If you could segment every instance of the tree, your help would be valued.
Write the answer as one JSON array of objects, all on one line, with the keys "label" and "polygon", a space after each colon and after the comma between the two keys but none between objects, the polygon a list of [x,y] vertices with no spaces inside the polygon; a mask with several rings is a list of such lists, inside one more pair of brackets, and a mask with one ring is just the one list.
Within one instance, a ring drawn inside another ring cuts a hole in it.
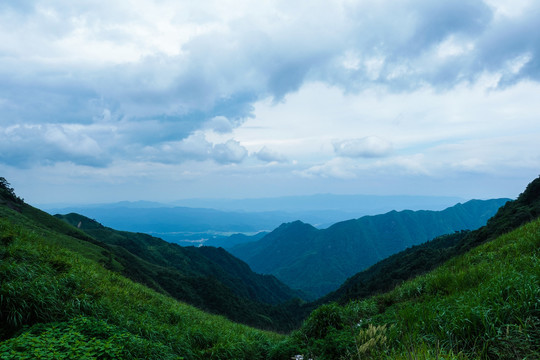
[{"label": "tree", "polygon": [[22,203],[23,199],[19,198],[15,193],[14,189],[12,188],[10,184],[4,177],[0,177],[0,195],[13,201],[17,203]]}]

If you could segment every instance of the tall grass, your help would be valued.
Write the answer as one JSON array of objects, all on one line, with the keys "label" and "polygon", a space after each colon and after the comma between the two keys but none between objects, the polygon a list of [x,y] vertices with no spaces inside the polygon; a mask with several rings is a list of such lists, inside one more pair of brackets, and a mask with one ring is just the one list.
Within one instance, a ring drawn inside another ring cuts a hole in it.
[{"label": "tall grass", "polygon": [[464,359],[540,359],[540,220],[536,220],[450,261],[429,273],[407,282],[390,292],[341,307],[334,304],[319,308],[289,340],[298,351],[323,359],[340,359],[394,358],[409,359],[437,358]]},{"label": "tall grass", "polygon": [[15,224],[2,217],[0,227],[0,358],[58,358],[69,355],[81,358],[224,359],[287,359],[296,353],[320,359],[540,359],[540,219],[525,225],[446,263],[434,271],[407,282],[390,292],[343,306],[335,304],[324,305],[312,313],[299,330],[287,336],[257,330],[231,322],[222,317],[207,314],[133,282],[66,248],[39,229]]},{"label": "tall grass", "polygon": [[[133,357],[134,353],[149,358],[220,359],[265,359],[280,355],[279,343],[283,340],[283,336],[250,328],[246,326],[233,323],[222,317],[210,315],[135,283],[115,273],[106,270],[98,264],[57,245],[51,244],[38,235],[0,218],[0,279],[0,320],[2,324],[0,338],[7,341],[0,343],[0,358],[31,358],[37,354],[48,356],[47,344],[60,342],[58,349],[84,352],[83,346],[91,339],[88,328],[100,328],[109,329],[88,353],[90,358],[108,358],[95,355],[105,347],[110,347],[111,358]],[[60,329],[66,330],[68,335],[64,338]],[[119,341],[124,338],[130,341]]]},{"label": "tall grass", "polygon": [[406,326],[403,330],[413,334],[412,338],[425,340],[433,344],[437,341],[444,348],[485,358],[507,358],[512,359],[529,355],[538,356],[540,348],[540,221],[538,220],[477,248],[464,255],[451,260],[439,269],[406,284],[387,295],[395,305],[390,307],[381,315],[380,319],[392,320],[399,319],[398,323]]}]

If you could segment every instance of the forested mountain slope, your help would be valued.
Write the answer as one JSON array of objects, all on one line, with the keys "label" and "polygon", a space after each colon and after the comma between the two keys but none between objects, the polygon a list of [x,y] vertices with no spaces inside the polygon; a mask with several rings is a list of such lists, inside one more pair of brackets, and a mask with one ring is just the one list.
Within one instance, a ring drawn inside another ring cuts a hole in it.
[{"label": "forested mountain slope", "polygon": [[[78,214],[71,213],[66,215],[55,215],[55,217],[66,221],[82,230],[90,236],[107,244],[124,248],[134,255],[152,264],[167,268],[175,268],[182,276],[201,277],[209,277],[214,278],[229,288],[238,296],[265,303],[278,304],[296,297],[300,297],[300,293],[294,291],[270,275],[261,275],[253,272],[246,263],[236,258],[221,248],[205,247],[183,247],[146,234],[122,231],[118,231],[104,226],[93,220]],[[160,279],[154,279],[162,285]]]},{"label": "forested mountain slope", "polygon": [[516,200],[510,201],[500,208],[494,216],[488,220],[486,225],[475,231],[464,231],[442,236],[422,244],[414,246],[381,261],[367,269],[351,277],[337,290],[320,299],[317,303],[326,303],[332,301],[343,303],[353,299],[363,298],[388,291],[403,281],[429,271],[451,258],[463,254],[472,248],[480,244],[493,239],[507,232],[511,231],[528,222],[534,220],[540,216],[540,177],[530,183],[525,190]]},{"label": "forested mountain slope", "polygon": [[[208,249],[184,248],[147,235],[121,232],[105,228],[89,219],[74,214],[69,216],[75,222],[83,228],[87,227],[89,232],[94,231],[94,235],[90,235],[82,230],[31,206],[3,191],[0,195],[0,217],[15,225],[23,227],[41,237],[45,242],[68,249],[109,269],[156,290],[210,312],[224,315],[232,320],[267,329],[285,331],[296,325],[300,321],[295,316],[299,301],[292,299],[299,294],[290,289],[271,276],[264,276],[253,273],[246,264],[220,249]],[[213,261],[219,258],[219,262]]]},{"label": "forested mountain slope", "polygon": [[[442,242],[433,249],[456,249],[457,253],[434,270],[400,284],[389,292],[372,296],[360,301],[340,298],[346,305],[326,304],[315,309],[297,330],[286,336],[257,330],[233,323],[220,316],[210,315],[133,281],[120,274],[127,269],[119,245],[106,244],[68,224],[27,205],[8,188],[0,186],[0,345],[0,358],[179,359],[287,359],[303,353],[304,358],[331,359],[535,359],[540,358],[540,238],[540,178],[532,182],[518,199],[502,207],[486,226],[476,231],[456,233],[433,241]],[[146,261],[129,252],[132,261]],[[383,271],[373,277],[384,282]],[[408,262],[414,257],[414,251],[403,258]],[[206,248],[210,254],[220,254],[217,249]],[[159,251],[151,255],[161,262]]]},{"label": "forested mountain slope", "polygon": [[322,305],[312,312],[298,331],[288,338],[289,345],[297,353],[301,353],[310,358],[322,360],[345,359],[456,359],[540,359],[540,248],[540,220],[536,219],[451,259],[432,271],[405,282],[389,292],[369,297],[360,301],[351,301],[341,307],[335,303]]},{"label": "forested mountain slope", "polygon": [[337,223],[327,229],[319,230],[307,224],[296,222],[284,224],[257,242],[238,245],[229,250],[232,254],[247,262],[254,271],[274,275],[291,287],[301,289],[308,293],[318,297],[336,289],[350,276],[395,253],[414,245],[420,244],[441,235],[469,229],[476,229],[483,225],[508,199],[474,200],[448,208],[442,211],[393,211],[385,214],[373,216],[365,216],[361,218]]}]

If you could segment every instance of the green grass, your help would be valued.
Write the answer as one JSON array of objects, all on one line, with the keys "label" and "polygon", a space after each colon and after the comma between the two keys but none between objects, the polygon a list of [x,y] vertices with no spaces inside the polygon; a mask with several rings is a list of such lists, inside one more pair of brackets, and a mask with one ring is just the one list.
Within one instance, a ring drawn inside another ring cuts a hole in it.
[{"label": "green grass", "polygon": [[[313,311],[300,328],[288,336],[258,330],[232,322],[223,317],[208,314],[134,282],[121,275],[122,265],[109,257],[105,246],[78,230],[36,209],[17,203],[21,213],[0,205],[0,359],[57,359],[61,358],[104,359],[140,358],[157,359],[287,359],[298,353],[320,360],[333,359],[540,359],[540,218],[494,239],[487,232],[467,248],[488,241],[464,254],[451,259],[433,271],[402,284],[390,292],[340,306],[334,303],[324,305]],[[519,207],[496,218],[498,233],[503,233],[511,221],[519,222],[537,215],[539,207]],[[538,194],[540,187],[539,181],[526,196]]]},{"label": "green grass", "polygon": [[82,231],[40,210],[26,204],[20,204],[20,212],[11,209],[5,206],[0,206],[0,218],[4,219],[25,229],[35,235],[37,235],[51,244],[55,244],[61,247],[69,249],[99,263],[109,263],[109,268],[120,273],[124,267],[116,261],[110,262],[105,250],[102,245],[97,242]]},{"label": "green grass", "polygon": [[[8,340],[0,344],[0,358],[36,358],[37,354],[45,358],[54,358],[53,353],[70,351],[78,355],[88,353],[87,358],[121,358],[144,357],[148,358],[223,359],[261,359],[279,356],[279,345],[284,336],[258,330],[231,322],[220,316],[211,315],[167,297],[105,269],[98,264],[56,244],[52,244],[34,232],[0,218],[0,279],[0,319],[2,324],[0,339]],[[105,333],[95,338],[87,328],[103,328]],[[114,355],[103,355],[105,350]]]},{"label": "green grass", "polygon": [[46,239],[38,232],[0,218],[0,320],[2,324],[0,335],[0,358],[66,358],[239,359],[286,359],[301,353],[321,359],[487,359],[540,359],[540,219],[449,261],[432,272],[407,282],[388,293],[340,306],[336,304],[323,305],[313,312],[300,329],[287,336],[262,331],[233,323],[222,317],[208,314],[133,282],[118,274],[107,270],[97,263]]},{"label": "green grass", "polygon": [[[294,292],[274,278],[253,273],[248,266],[223,250],[207,251],[203,248],[184,248],[144,234],[123,232],[106,228],[92,220],[76,214],[65,215],[75,225],[82,225],[80,229],[69,224],[60,218],[55,217],[24,203],[17,203],[17,212],[4,204],[0,196],[0,217],[20,226],[38,236],[44,241],[72,251],[132,280],[178,300],[195,306],[207,312],[223,315],[233,321],[242,323],[262,329],[283,332],[289,331],[297,326],[308,311],[296,315],[302,303],[293,299],[285,302]],[[87,233],[83,231],[87,228],[92,229]]]},{"label": "green grass", "polygon": [[[429,273],[407,282],[390,292],[358,302],[352,302],[342,307],[336,304],[324,305],[312,313],[299,331],[289,338],[290,345],[298,351],[323,359],[395,358],[412,359],[433,358],[540,359],[540,220],[536,220],[450,261]],[[359,353],[358,349],[369,341],[359,339],[360,334],[371,326],[385,326],[385,343],[376,345],[371,339],[374,352]]]}]

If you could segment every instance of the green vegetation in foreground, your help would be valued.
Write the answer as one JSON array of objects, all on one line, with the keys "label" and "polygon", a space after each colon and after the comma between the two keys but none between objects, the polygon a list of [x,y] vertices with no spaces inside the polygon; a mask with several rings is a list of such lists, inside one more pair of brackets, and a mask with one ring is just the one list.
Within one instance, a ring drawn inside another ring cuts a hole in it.
[{"label": "green vegetation in foreground", "polygon": [[164,294],[208,312],[225,316],[230,320],[266,330],[289,332],[297,327],[309,312],[302,301],[294,297],[300,294],[290,289],[272,276],[255,274],[245,263],[229,254],[222,249],[182,247],[145,234],[118,231],[104,227],[97,222],[76,214],[54,217],[25,203],[17,196],[4,178],[0,178],[0,217],[31,231],[50,244],[55,244],[74,252],[132,280]]},{"label": "green vegetation in foreground", "polygon": [[103,359],[124,358],[174,359],[258,359],[287,358],[290,354],[281,354],[280,342],[284,339],[282,335],[261,331],[231,322],[223,317],[208,314],[133,282],[118,274],[105,269],[100,265],[58,245],[52,244],[34,232],[2,218],[0,224],[0,324],[0,354],[1,359],[38,358],[48,359],[69,358]]},{"label": "green vegetation in foreground", "polygon": [[540,359],[540,218],[503,235],[509,229],[540,213],[537,199],[540,192],[540,178],[531,183],[517,201],[507,205],[474,237],[465,234],[466,242],[458,241],[460,251],[474,247],[468,252],[451,259],[433,271],[402,284],[389,292],[341,306],[335,303],[323,305],[312,312],[299,329],[288,336],[258,330],[234,323],[221,316],[211,315],[132,281],[119,274],[124,265],[109,256],[110,246],[96,240],[77,229],[26,204],[15,196],[12,189],[0,193],[0,351],[0,359],[59,359],[63,358],[100,359],[144,358],[153,359],[288,359],[296,353],[317,359]]},{"label": "green vegetation in foreground", "polygon": [[77,254],[47,242],[33,232],[0,218],[0,315],[1,329],[0,358],[70,358],[105,359],[122,358],[187,359],[286,359],[300,353],[319,359],[427,359],[437,358],[455,359],[490,358],[497,359],[540,359],[540,220],[535,221],[451,260],[432,272],[405,283],[388,293],[340,306],[334,303],[321,306],[313,312],[300,328],[287,337],[233,323],[220,316],[210,315],[135,283]]},{"label": "green vegetation in foreground", "polygon": [[467,253],[452,259],[433,271],[403,284],[388,293],[340,306],[335,303],[324,305],[315,310],[298,330],[287,339],[288,347],[316,359],[433,359],[437,358],[452,359],[540,359],[540,218],[488,243],[479,246]]}]

